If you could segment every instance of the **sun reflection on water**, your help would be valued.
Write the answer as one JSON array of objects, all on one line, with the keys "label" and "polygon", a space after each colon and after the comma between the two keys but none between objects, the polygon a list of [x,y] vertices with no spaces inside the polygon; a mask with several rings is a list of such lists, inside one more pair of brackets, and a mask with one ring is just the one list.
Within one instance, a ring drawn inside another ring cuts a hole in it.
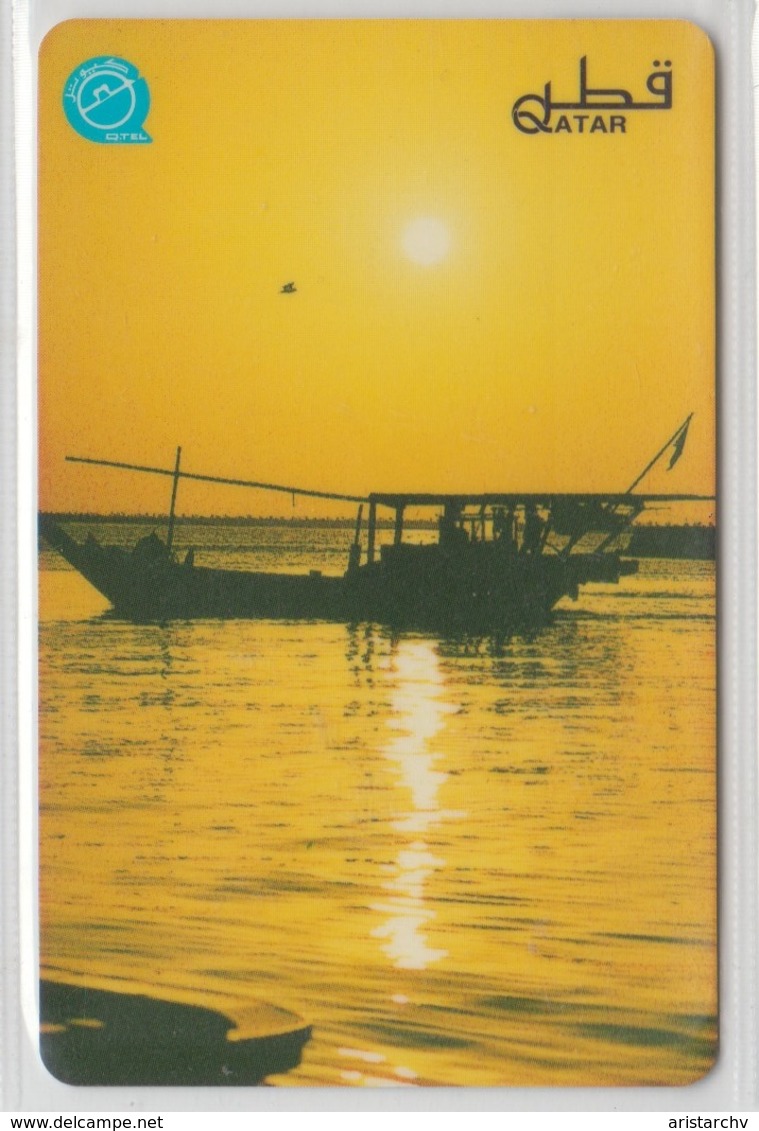
[{"label": "sun reflection on water", "polygon": [[[542,633],[509,641],[429,639],[365,624],[206,621],[134,626],[79,600],[77,574],[42,569],[40,581],[40,912],[42,963],[62,976],[243,1009],[259,999],[296,1013],[314,1028],[300,1067],[269,1082],[289,1086],[688,1084],[708,1070],[716,1045],[713,569],[711,563],[651,562],[618,587],[605,587],[561,611]],[[329,533],[342,557],[344,531]]]},{"label": "sun reflection on water", "polygon": [[443,820],[464,815],[442,809],[438,797],[440,788],[449,775],[434,767],[440,755],[431,744],[445,726],[446,717],[459,709],[444,698],[445,684],[434,646],[427,641],[401,641],[394,655],[391,673],[395,683],[390,698],[391,714],[387,727],[401,732],[382,749],[400,783],[410,794],[411,808],[398,814],[391,826],[400,833],[412,835],[414,839],[400,847],[393,877],[383,885],[391,898],[372,908],[390,918],[372,931],[373,937],[383,940],[382,948],[397,968],[422,969],[447,956],[447,950],[431,948],[423,931],[435,917],[435,912],[425,904],[425,885],[430,875],[446,863],[431,851],[424,836]]}]

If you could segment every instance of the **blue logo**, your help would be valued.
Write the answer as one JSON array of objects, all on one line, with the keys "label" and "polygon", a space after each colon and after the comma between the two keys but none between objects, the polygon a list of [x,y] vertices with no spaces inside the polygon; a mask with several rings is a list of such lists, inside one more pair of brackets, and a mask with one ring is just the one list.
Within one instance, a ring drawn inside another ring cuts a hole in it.
[{"label": "blue logo", "polygon": [[70,124],[83,138],[102,144],[140,144],[149,143],[153,140],[142,128],[150,107],[150,96],[146,80],[140,77],[137,68],[126,60],[112,56],[101,56],[87,60],[74,70],[65,84],[63,95],[63,109]]}]

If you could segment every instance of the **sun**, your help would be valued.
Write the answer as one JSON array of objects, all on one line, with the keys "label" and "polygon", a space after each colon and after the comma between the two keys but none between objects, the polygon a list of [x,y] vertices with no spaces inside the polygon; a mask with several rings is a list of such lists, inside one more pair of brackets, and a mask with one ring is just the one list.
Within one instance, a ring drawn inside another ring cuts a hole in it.
[{"label": "sun", "polygon": [[443,222],[438,219],[430,217],[420,217],[410,222],[404,229],[401,242],[405,255],[415,263],[425,266],[430,266],[441,262],[449,252],[451,241],[449,230]]}]

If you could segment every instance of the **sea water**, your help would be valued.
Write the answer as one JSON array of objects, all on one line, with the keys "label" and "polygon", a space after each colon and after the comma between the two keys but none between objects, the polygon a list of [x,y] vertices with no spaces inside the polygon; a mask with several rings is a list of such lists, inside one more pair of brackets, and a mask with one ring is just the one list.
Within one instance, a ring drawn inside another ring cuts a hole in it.
[{"label": "sea water", "polygon": [[[40,555],[40,905],[42,966],[54,976],[173,994],[193,1003],[262,999],[295,1011],[314,1028],[300,1067],[271,1081],[281,1085],[528,1085],[685,1083],[705,1073],[714,1057],[716,1036],[716,783],[714,563],[650,560],[618,585],[588,585],[577,602],[563,601],[546,629],[506,640],[392,632],[380,625],[231,620],[135,625],[109,615],[107,602],[49,549]],[[194,546],[196,565],[342,572],[351,532],[323,527],[179,526],[177,547]],[[111,522],[96,531],[103,540],[128,545],[150,529]]]}]

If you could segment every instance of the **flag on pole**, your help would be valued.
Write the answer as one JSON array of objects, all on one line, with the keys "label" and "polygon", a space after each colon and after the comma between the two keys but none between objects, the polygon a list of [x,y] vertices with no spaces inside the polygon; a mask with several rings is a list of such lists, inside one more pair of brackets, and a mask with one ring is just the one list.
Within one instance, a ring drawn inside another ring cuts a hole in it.
[{"label": "flag on pole", "polygon": [[690,423],[690,418],[677,436],[674,442],[673,450],[667,470],[671,470],[680,458],[682,454],[686,440]]}]

